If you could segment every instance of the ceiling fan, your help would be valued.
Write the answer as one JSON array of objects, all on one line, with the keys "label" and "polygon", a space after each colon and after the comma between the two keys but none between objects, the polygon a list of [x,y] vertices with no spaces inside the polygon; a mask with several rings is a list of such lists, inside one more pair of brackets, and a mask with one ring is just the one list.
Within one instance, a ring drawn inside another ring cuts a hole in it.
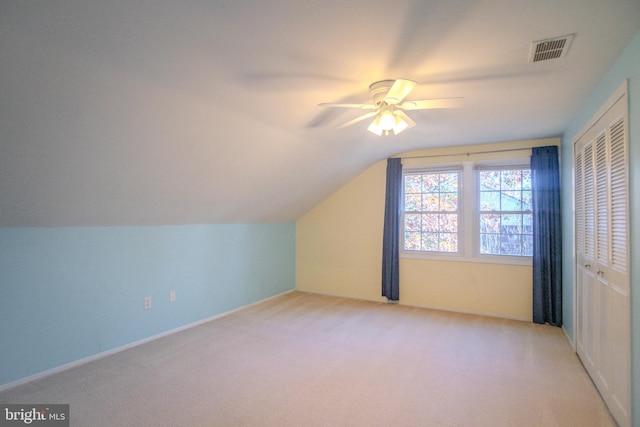
[{"label": "ceiling fan", "polygon": [[377,135],[389,135],[390,131],[397,134],[408,128],[415,126],[415,122],[403,110],[435,109],[440,108],[455,108],[463,106],[464,98],[452,98],[430,99],[411,101],[403,101],[408,94],[418,85],[415,81],[404,79],[396,80],[384,80],[373,83],[369,87],[369,91],[373,99],[374,104],[357,104],[323,103],[318,105],[323,107],[356,108],[368,110],[374,110],[338,126],[338,128],[343,128],[375,116],[375,118],[367,129]]}]

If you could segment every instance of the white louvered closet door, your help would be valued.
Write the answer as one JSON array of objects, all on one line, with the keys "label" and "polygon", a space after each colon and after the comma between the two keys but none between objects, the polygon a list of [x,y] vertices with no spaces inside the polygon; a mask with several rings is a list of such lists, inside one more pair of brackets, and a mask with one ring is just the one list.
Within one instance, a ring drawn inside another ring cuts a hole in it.
[{"label": "white louvered closet door", "polygon": [[624,426],[631,425],[631,412],[630,283],[628,230],[629,226],[627,132],[628,124],[626,83],[615,94],[594,118],[589,126],[574,143],[576,286],[576,344],[578,354],[619,425]]}]

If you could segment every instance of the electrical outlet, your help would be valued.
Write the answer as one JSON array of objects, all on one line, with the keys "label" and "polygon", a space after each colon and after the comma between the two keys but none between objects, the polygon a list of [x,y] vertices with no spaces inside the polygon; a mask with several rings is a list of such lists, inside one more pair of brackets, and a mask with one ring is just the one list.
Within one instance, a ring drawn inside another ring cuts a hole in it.
[{"label": "electrical outlet", "polygon": [[176,292],[175,290],[171,290],[170,292],[169,299],[170,302],[175,302],[176,298]]},{"label": "electrical outlet", "polygon": [[144,309],[147,310],[151,308],[152,304],[152,298],[149,296],[148,296],[144,298]]}]

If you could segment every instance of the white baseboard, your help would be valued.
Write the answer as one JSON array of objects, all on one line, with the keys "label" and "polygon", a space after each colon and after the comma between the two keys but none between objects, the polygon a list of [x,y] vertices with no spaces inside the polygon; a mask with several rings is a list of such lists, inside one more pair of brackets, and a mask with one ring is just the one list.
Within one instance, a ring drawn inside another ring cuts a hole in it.
[{"label": "white baseboard", "polygon": [[350,296],[351,295],[345,295],[321,292],[309,290],[298,289],[296,291],[314,294],[359,300],[375,302],[389,303],[411,307],[421,308],[448,312],[482,316],[507,319],[511,320],[522,321],[531,323],[533,319],[516,316],[510,316],[499,313],[477,311],[471,310],[463,310],[434,306],[411,304],[407,304],[400,301],[389,302],[385,297],[381,297],[378,299]]},{"label": "white baseboard", "polygon": [[575,352],[577,352],[577,348],[575,343],[574,340],[572,340],[567,330],[564,325],[561,328],[566,338],[569,343],[574,351]]},{"label": "white baseboard", "polygon": [[329,293],[311,290],[300,289],[296,289],[297,292],[312,294],[324,296],[351,299],[355,300],[375,302],[384,303],[388,303],[386,297],[373,298],[369,298],[336,293]]},{"label": "white baseboard", "polygon": [[296,291],[292,289],[255,302],[241,306],[237,308],[202,319],[198,321],[185,325],[127,344],[58,366],[11,382],[0,385],[0,392],[15,387],[28,383],[32,381],[47,377],[66,370],[109,356],[163,337],[195,327],[252,306],[281,296]]},{"label": "white baseboard", "polygon": [[532,323],[532,318],[528,318],[520,316],[513,316],[500,313],[488,312],[472,310],[453,309],[434,306],[417,305],[405,304],[400,303],[401,305],[405,305],[413,307],[425,308],[426,309],[443,311],[447,312],[456,313],[479,316],[511,320]]}]

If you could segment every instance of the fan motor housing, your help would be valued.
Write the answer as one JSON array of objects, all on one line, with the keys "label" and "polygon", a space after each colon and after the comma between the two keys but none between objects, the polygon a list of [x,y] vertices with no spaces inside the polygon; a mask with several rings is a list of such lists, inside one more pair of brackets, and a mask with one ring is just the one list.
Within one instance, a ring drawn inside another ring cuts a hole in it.
[{"label": "fan motor housing", "polygon": [[394,84],[395,80],[384,80],[375,82],[370,85],[369,88],[370,93],[376,105],[381,104],[389,91]]}]

